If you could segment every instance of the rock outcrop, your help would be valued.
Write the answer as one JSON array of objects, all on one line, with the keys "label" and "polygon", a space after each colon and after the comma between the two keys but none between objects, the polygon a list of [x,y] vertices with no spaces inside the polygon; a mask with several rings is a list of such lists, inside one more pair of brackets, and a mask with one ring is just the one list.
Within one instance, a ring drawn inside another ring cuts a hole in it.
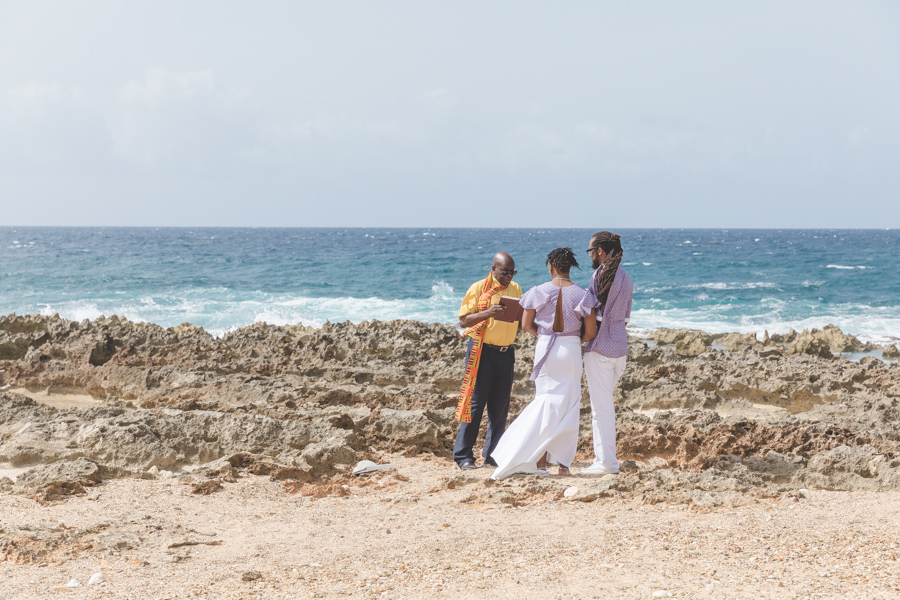
[{"label": "rock outcrop", "polygon": [[[105,478],[188,471],[212,479],[197,484],[198,493],[211,493],[244,471],[308,483],[342,475],[359,460],[385,452],[449,456],[456,427],[453,417],[466,347],[454,327],[406,321],[327,324],[321,328],[256,324],[216,338],[190,323],[169,329],[113,317],[81,322],[33,315],[0,317],[0,405],[0,468],[32,469],[5,486],[21,490],[43,490],[45,500],[80,492]],[[709,334],[693,330],[656,330],[651,341],[632,341],[627,369],[616,391],[620,458],[633,460],[634,469],[609,491],[702,501],[712,494],[818,487],[832,489],[900,489],[900,365],[868,357],[857,363],[837,358],[841,352],[865,352],[873,348],[831,326],[822,329],[756,338],[753,334]],[[511,419],[534,395],[529,379],[535,339],[519,334]],[[32,400],[39,393],[58,398],[70,394],[90,395],[102,405],[55,408]],[[585,385],[579,457],[591,454],[590,411]],[[634,479],[631,493],[621,481]]]}]

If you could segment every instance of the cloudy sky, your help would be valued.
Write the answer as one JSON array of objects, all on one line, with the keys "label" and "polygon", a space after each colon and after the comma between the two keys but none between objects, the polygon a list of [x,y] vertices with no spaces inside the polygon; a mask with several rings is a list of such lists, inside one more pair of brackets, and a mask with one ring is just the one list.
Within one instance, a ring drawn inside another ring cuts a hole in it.
[{"label": "cloudy sky", "polygon": [[0,1],[0,225],[699,227],[900,227],[900,3],[892,1],[619,2],[585,1],[399,2],[63,1]]}]

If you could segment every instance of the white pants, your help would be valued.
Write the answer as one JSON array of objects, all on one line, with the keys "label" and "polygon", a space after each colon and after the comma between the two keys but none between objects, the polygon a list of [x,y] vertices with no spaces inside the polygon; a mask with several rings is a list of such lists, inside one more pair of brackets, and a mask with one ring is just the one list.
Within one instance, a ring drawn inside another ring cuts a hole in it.
[{"label": "white pants", "polygon": [[608,470],[617,471],[619,467],[616,455],[616,433],[613,391],[615,386],[625,369],[626,357],[610,358],[595,352],[586,352],[584,356],[584,367],[587,378],[591,403],[594,452],[594,465],[601,465]]}]

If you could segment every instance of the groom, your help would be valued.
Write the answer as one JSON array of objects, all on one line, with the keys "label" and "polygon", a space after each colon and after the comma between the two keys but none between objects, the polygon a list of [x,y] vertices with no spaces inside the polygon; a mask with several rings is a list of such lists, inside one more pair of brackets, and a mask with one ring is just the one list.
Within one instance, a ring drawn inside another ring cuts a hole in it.
[{"label": "groom", "polygon": [[515,353],[514,343],[519,323],[495,320],[505,309],[498,304],[501,296],[522,297],[521,286],[511,281],[516,273],[514,259],[507,252],[499,252],[494,257],[489,276],[472,284],[465,295],[459,313],[459,326],[465,330],[464,336],[468,336],[467,365],[459,400],[456,417],[460,424],[455,443],[453,457],[460,468],[466,470],[477,468],[473,452],[485,407],[488,414],[488,426],[482,453],[486,465],[497,466],[490,455],[505,431],[512,387]]},{"label": "groom", "polygon": [[616,455],[616,434],[614,396],[614,389],[625,368],[628,351],[628,338],[626,328],[632,308],[633,283],[629,275],[620,265],[623,253],[620,235],[602,230],[591,237],[587,252],[592,262],[592,268],[597,269],[592,276],[589,293],[597,298],[598,327],[596,336],[585,345],[583,358],[585,374],[588,382],[592,412],[592,424],[595,458],[593,464],[583,469],[580,473],[602,475],[619,473],[619,466]]}]

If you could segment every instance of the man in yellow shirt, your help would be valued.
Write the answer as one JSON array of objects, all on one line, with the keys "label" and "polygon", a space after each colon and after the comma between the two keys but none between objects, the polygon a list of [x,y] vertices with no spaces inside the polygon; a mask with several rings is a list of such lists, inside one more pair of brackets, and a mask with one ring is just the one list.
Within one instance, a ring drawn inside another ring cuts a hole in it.
[{"label": "man in yellow shirt", "polygon": [[[522,297],[522,289],[511,280],[516,273],[514,260],[508,253],[500,252],[494,256],[491,277],[502,287],[490,299],[490,306],[480,311],[478,305],[485,287],[485,279],[476,282],[470,286],[463,300],[459,313],[459,326],[467,329],[486,321],[481,353],[471,399],[471,422],[461,422],[455,443],[453,456],[460,468],[465,470],[477,468],[473,452],[485,407],[488,414],[488,425],[482,454],[485,464],[496,466],[490,454],[505,431],[513,379],[515,352],[514,344],[519,323],[499,321],[493,319],[505,310],[499,304],[500,296]],[[477,333],[470,331],[468,340],[467,365]]]}]

